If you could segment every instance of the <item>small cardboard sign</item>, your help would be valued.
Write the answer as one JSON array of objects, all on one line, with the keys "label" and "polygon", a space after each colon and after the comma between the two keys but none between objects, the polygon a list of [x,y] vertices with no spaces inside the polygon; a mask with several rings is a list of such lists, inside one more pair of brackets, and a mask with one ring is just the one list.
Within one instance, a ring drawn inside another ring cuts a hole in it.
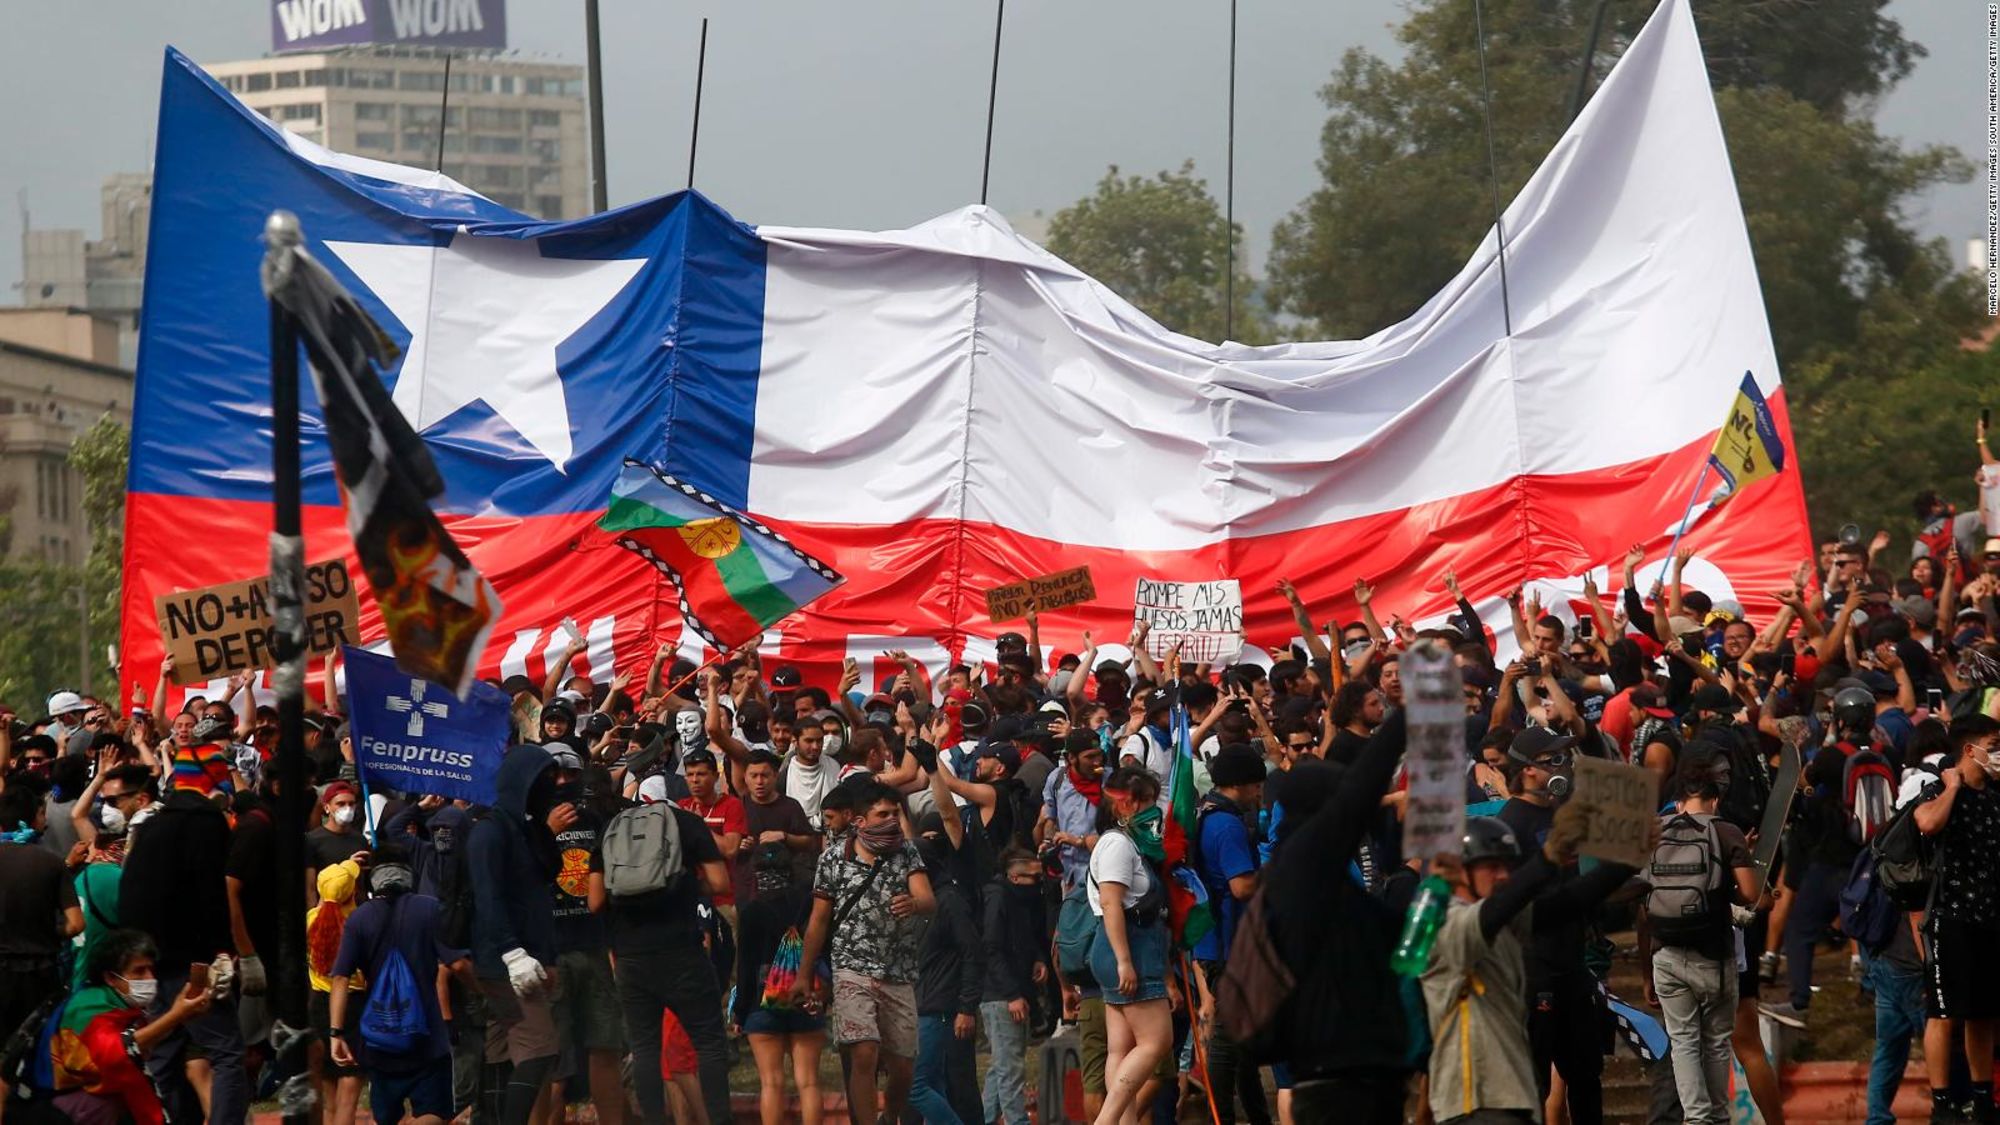
[{"label": "small cardboard sign", "polygon": [[1135,620],[1150,623],[1145,646],[1149,655],[1162,659],[1178,644],[1181,660],[1192,663],[1228,662],[1237,657],[1242,649],[1243,605],[1238,580],[1167,581],[1139,577],[1135,591]]},{"label": "small cardboard sign", "polygon": [[1590,806],[1590,813],[1578,854],[1634,867],[1644,867],[1651,859],[1649,844],[1653,825],[1658,819],[1658,781],[1655,774],[1644,767],[1579,756],[1575,760],[1573,801]]},{"label": "small cardboard sign", "polygon": [[[272,646],[275,606],[270,595],[268,574],[256,578],[158,596],[155,600],[156,615],[167,652],[175,659],[173,682],[185,686],[248,670],[274,667],[277,661]],[[335,558],[307,566],[304,585],[306,637],[310,655],[325,655],[342,645],[359,644],[359,600],[344,559]]]},{"label": "small cardboard sign", "polygon": [[1403,856],[1428,860],[1439,853],[1460,854],[1465,830],[1465,716],[1460,677],[1449,649],[1427,640],[1412,648],[1403,658],[1401,668],[1407,711],[1407,728],[1405,762],[1407,781],[1403,826]]},{"label": "small cardboard sign", "polygon": [[1027,579],[995,588],[986,592],[988,615],[995,623],[1023,618],[1031,605],[1039,612],[1094,601],[1096,594],[1089,566],[1075,568]]}]

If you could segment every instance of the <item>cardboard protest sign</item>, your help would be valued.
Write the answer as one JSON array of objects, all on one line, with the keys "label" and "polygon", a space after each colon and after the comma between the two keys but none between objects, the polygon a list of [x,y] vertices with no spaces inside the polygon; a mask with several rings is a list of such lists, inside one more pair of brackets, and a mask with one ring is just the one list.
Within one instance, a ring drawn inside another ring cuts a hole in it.
[{"label": "cardboard protest sign", "polygon": [[[275,605],[270,595],[268,574],[251,579],[155,597],[155,609],[166,650],[175,660],[174,683],[188,685],[243,671],[274,667],[277,661],[272,649]],[[305,573],[304,608],[308,651],[317,657],[344,645],[359,644],[359,601],[345,561],[337,558],[309,565]]]},{"label": "cardboard protest sign", "polygon": [[1135,593],[1135,620],[1149,623],[1146,651],[1156,658],[1163,658],[1178,644],[1181,660],[1197,664],[1233,660],[1242,648],[1243,608],[1240,584],[1234,579],[1183,582],[1138,578]]},{"label": "cardboard protest sign", "polygon": [[1401,666],[1405,696],[1407,731],[1405,764],[1408,782],[1403,827],[1403,856],[1427,860],[1438,853],[1459,854],[1465,830],[1465,714],[1458,672],[1448,649],[1427,640],[1405,654]]},{"label": "cardboard protest sign", "polygon": [[1092,601],[1096,594],[1089,567],[1082,566],[1013,583],[988,590],[986,594],[988,616],[995,622],[1009,621],[1023,617],[1031,604],[1039,612]]},{"label": "cardboard protest sign", "polygon": [[1658,777],[1643,766],[1626,765],[1580,755],[1575,760],[1573,801],[1590,806],[1590,816],[1578,854],[1642,868],[1651,860],[1649,845],[1653,825],[1658,819]]}]

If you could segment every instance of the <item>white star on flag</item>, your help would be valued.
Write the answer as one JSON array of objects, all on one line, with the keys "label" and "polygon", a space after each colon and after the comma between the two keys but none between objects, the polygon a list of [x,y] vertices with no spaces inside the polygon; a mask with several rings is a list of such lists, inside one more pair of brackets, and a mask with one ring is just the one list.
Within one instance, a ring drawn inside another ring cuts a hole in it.
[{"label": "white star on flag", "polygon": [[411,334],[392,398],[419,433],[475,401],[483,401],[561,473],[572,455],[571,425],[563,384],[556,366],[556,348],[598,314],[635,277],[647,259],[578,260],[543,257],[537,240],[474,236],[462,228],[445,247],[344,242],[325,243]]}]

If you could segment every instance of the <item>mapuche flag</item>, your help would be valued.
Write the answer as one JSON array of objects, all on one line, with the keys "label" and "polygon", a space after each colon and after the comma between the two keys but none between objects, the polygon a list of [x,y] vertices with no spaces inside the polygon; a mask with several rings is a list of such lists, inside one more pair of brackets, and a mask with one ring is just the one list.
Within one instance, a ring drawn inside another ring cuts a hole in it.
[{"label": "mapuche flag", "polygon": [[310,359],[350,535],[379,610],[399,669],[466,696],[490,631],[503,609],[498,595],[446,531],[428,504],[446,487],[425,444],[392,399],[374,367],[391,363],[399,352],[380,327],[328,271],[302,250],[292,249],[266,279],[267,292],[295,321]]},{"label": "mapuche flag", "polygon": [[685,621],[718,650],[732,648],[760,636],[763,630],[828,592],[844,578],[825,563],[805,554],[774,530],[728,507],[716,498],[643,463],[627,459],[598,526],[660,569],[680,592],[680,610]]}]

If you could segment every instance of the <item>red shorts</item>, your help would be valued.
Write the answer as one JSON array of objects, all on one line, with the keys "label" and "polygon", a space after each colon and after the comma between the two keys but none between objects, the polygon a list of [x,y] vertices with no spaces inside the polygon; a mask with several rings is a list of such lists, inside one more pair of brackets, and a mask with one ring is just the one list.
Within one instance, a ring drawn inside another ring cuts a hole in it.
[{"label": "red shorts", "polygon": [[662,1044],[660,1062],[663,1079],[671,1082],[677,1075],[698,1075],[698,1058],[691,1039],[671,1009],[666,1009],[662,1016]]}]

